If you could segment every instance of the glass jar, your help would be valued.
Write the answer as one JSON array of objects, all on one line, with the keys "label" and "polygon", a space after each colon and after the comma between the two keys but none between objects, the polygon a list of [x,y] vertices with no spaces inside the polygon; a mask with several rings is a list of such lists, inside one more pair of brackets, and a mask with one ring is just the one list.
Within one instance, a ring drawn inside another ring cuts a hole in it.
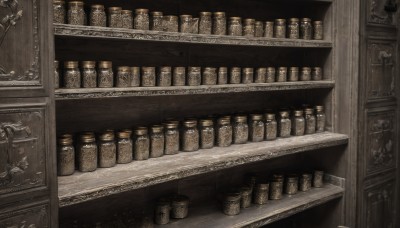
[{"label": "glass jar", "polygon": [[247,208],[251,206],[252,196],[252,189],[250,187],[246,186],[240,188],[240,192],[241,196],[240,205],[241,208]]},{"label": "glass jar", "polygon": [[318,188],[324,187],[323,186],[323,182],[324,172],[322,171],[314,171],[313,180],[313,187]]},{"label": "glass jar", "polygon": [[314,21],[313,24],[313,39],[318,40],[323,40],[324,36],[323,35],[324,32],[323,23],[322,21]]},{"label": "glass jar", "polygon": [[263,22],[259,21],[256,21],[255,24],[255,35],[253,36],[258,37],[263,37],[264,33]]},{"label": "glass jar", "polygon": [[207,35],[211,34],[212,30],[212,19],[211,17],[212,13],[210,12],[200,12],[199,25],[199,34],[207,34]]},{"label": "glass jar", "polygon": [[134,24],[134,28],[140,30],[149,30],[150,21],[149,18],[148,9],[136,9],[135,12]]},{"label": "glass jar", "polygon": [[229,18],[228,29],[228,35],[235,36],[242,36],[243,32],[242,34],[243,29],[242,25],[242,21],[241,17],[231,17]]},{"label": "glass jar", "polygon": [[309,67],[302,67],[302,69],[300,75],[300,81],[310,81],[311,79],[311,68]]},{"label": "glass jar", "polygon": [[260,114],[251,114],[250,117],[250,125],[249,123],[250,131],[250,140],[253,142],[260,142],[264,140],[265,128],[265,124],[263,120],[263,116]]},{"label": "glass jar", "polygon": [[273,178],[270,183],[270,199],[273,200],[278,200],[282,198],[283,190],[283,178]]},{"label": "glass jar", "polygon": [[185,196],[181,195],[177,195],[173,197],[172,196],[171,205],[171,218],[180,219],[186,218],[188,214],[189,200],[189,198]]},{"label": "glass jar", "polygon": [[123,10],[121,11],[122,17],[121,16],[122,20],[122,28],[128,29],[132,29],[133,27],[133,15],[131,10]]},{"label": "glass jar", "polygon": [[112,62],[110,61],[100,61],[98,65],[99,69],[98,70],[98,87],[101,88],[110,88],[114,86],[114,75],[112,67]]},{"label": "glass jar", "polygon": [[169,32],[178,32],[179,30],[179,28],[178,17],[173,15],[168,15],[163,17],[163,27],[164,31]]},{"label": "glass jar", "polygon": [[55,60],[54,63],[54,88],[56,89],[60,88],[60,80],[59,65],[59,61]]},{"label": "glass jar", "polygon": [[254,79],[254,69],[252,68],[243,68],[242,71],[242,83],[244,84],[248,84],[253,83]]},{"label": "glass jar", "polygon": [[117,145],[117,163],[119,164],[123,164],[130,163],[133,159],[133,142],[131,138],[131,131],[121,131],[116,135],[118,136]]},{"label": "glass jar", "polygon": [[266,113],[268,114],[265,114],[266,119],[265,126],[265,138],[267,141],[274,140],[277,138],[277,122],[275,118],[275,114],[271,113]]},{"label": "glass jar", "polygon": [[241,68],[237,67],[232,67],[230,71],[230,81],[229,79],[230,84],[240,84],[241,82]]},{"label": "glass jar", "polygon": [[303,191],[307,191],[311,189],[311,187],[312,175],[310,174],[305,173],[300,176],[299,183],[299,190],[305,192]]},{"label": "glass jar", "polygon": [[299,39],[299,27],[300,27],[299,23],[299,19],[297,18],[290,18],[289,20],[288,29],[287,34],[288,32],[288,38],[293,39]]},{"label": "glass jar", "polygon": [[78,62],[74,61],[68,61],[64,62],[64,87],[67,88],[80,88],[81,86],[81,74],[78,67]]},{"label": "glass jar", "polygon": [[243,36],[248,37],[254,37],[255,33],[255,19],[247,18],[248,19],[244,19],[243,24]]},{"label": "glass jar", "polygon": [[216,35],[226,35],[227,31],[226,33],[227,28],[226,23],[226,19],[225,12],[214,12],[213,17],[213,34]]},{"label": "glass jar", "polygon": [[275,38],[286,38],[286,20],[284,19],[276,19],[275,21],[274,32]]},{"label": "glass jar", "polygon": [[176,86],[185,86],[186,78],[186,68],[184,67],[174,67],[173,72],[173,85]]},{"label": "glass jar", "polygon": [[89,15],[90,19],[89,21],[91,26],[107,27],[107,17],[105,11],[104,5],[92,5],[91,8],[90,17]]},{"label": "glass jar", "polygon": [[274,22],[272,21],[266,21],[265,24],[264,37],[269,38],[273,38],[274,36]]},{"label": "glass jar", "polygon": [[324,107],[322,106],[315,106],[316,116],[316,132],[321,133],[319,132],[324,132],[325,130],[326,116],[324,112]]},{"label": "glass jar", "polygon": [[305,129],[305,120],[303,116],[303,111],[301,110],[296,110],[295,109],[294,114],[292,121],[292,135],[296,136],[300,136],[304,135]]},{"label": "glass jar", "polygon": [[86,132],[88,133],[81,134],[80,137],[80,142],[78,150],[78,167],[79,171],[84,172],[91,172],[96,170],[97,169],[98,161],[98,149],[95,138],[94,133],[90,132]]},{"label": "glass jar", "polygon": [[172,68],[168,66],[164,66],[159,68],[159,71],[157,79],[157,86],[166,87],[171,86],[172,84]]},{"label": "glass jar", "polygon": [[71,175],[74,173],[75,169],[75,149],[73,145],[73,141],[72,136],[71,137],[63,138],[59,138],[58,141],[57,165],[58,176],[66,176]]},{"label": "glass jar", "polygon": [[228,83],[228,68],[226,67],[219,67],[218,70],[218,80],[217,80],[219,85],[223,85]]},{"label": "glass jar", "polygon": [[294,82],[292,81],[298,81],[299,79],[299,68],[297,67],[290,67],[289,70],[288,81]]},{"label": "glass jar", "polygon": [[247,116],[243,115],[238,115],[234,117],[233,134],[233,143],[236,144],[243,144],[247,143],[249,136],[249,128],[247,122]]},{"label": "glass jar", "polygon": [[305,111],[305,134],[314,134],[316,130],[316,117],[314,115],[314,110],[311,108],[306,108]]},{"label": "glass jar", "polygon": [[112,28],[122,28],[122,8],[120,7],[109,7],[108,10],[108,26]]},{"label": "glass jar", "polygon": [[290,137],[291,129],[291,121],[289,118],[289,112],[287,111],[281,111],[280,113],[279,111],[280,117],[278,123],[278,127],[279,137],[285,138],[286,137]]},{"label": "glass jar", "polygon": [[233,131],[232,126],[230,122],[230,119],[222,117],[218,119],[217,134],[217,145],[220,147],[227,147],[231,145],[232,143],[233,135]]},{"label": "glass jar", "polygon": [[276,71],[275,67],[267,67],[266,83],[270,83],[275,82],[276,72]]},{"label": "glass jar", "polygon": [[97,79],[96,62],[94,61],[83,61],[81,65],[82,65],[82,87],[85,88],[96,88],[97,86]]},{"label": "glass jar", "polygon": [[267,68],[257,68],[254,82],[257,83],[265,83],[266,81],[267,72]]},{"label": "glass jar", "polygon": [[199,132],[197,128],[197,121],[195,120],[187,120],[183,122],[182,141],[182,151],[186,152],[190,152],[197,151],[199,148]]},{"label": "glass jar", "polygon": [[253,190],[254,191],[253,196],[253,203],[259,205],[266,204],[268,200],[269,188],[269,184],[267,183],[260,183],[256,184]]},{"label": "glass jar", "polygon": [[295,175],[291,175],[287,177],[286,182],[285,189],[285,193],[289,195],[293,195],[297,193],[298,192],[299,182],[299,178]]},{"label": "glass jar", "polygon": [[155,67],[142,67],[141,82],[141,86],[144,87],[152,87],[156,86],[156,71]]},{"label": "glass jar", "polygon": [[81,1],[70,1],[72,2],[68,2],[69,9],[68,10],[68,24],[75,25],[85,25],[86,17],[86,15],[84,9],[84,3]]},{"label": "glass jar", "polygon": [[130,86],[130,82],[131,74],[130,67],[126,66],[121,66],[117,68],[119,69],[118,70],[116,80],[116,87],[125,88],[129,87]]},{"label": "glass jar", "polygon": [[162,199],[161,199],[157,201],[156,206],[154,217],[154,220],[155,224],[159,225],[163,225],[168,224],[170,220],[170,216],[171,204],[169,201]]},{"label": "glass jar", "polygon": [[215,134],[214,131],[214,124],[212,119],[204,119],[200,121],[200,148],[203,149],[210,149],[214,147]]},{"label": "glass jar", "polygon": [[231,216],[236,215],[240,213],[241,203],[241,195],[237,193],[228,193],[230,194],[226,194],[223,201],[223,214]]},{"label": "glass jar", "polygon": [[313,67],[312,70],[311,74],[312,76],[312,80],[321,80],[323,79],[322,72],[322,68],[320,67]]},{"label": "glass jar", "polygon": [[148,135],[148,131],[146,127],[139,127],[134,130],[134,135],[133,139],[134,147],[133,154],[134,160],[146,160],[149,158],[150,150],[150,140]]},{"label": "glass jar", "polygon": [[131,70],[131,76],[130,83],[130,87],[136,87],[140,86],[140,77],[141,79],[140,71],[140,67],[132,67],[130,68]]},{"label": "glass jar", "polygon": [[65,11],[66,13],[65,5],[65,1],[55,0],[53,2],[53,23],[59,23],[64,24],[65,22]]},{"label": "glass jar", "polygon": [[311,19],[309,18],[302,18],[300,24],[300,38],[302,39],[311,40],[312,38],[312,28]]},{"label": "glass jar", "polygon": [[98,145],[99,152],[98,156],[99,167],[103,168],[107,168],[112,167],[116,165],[116,144],[114,140],[114,132],[112,131],[107,131],[101,134],[100,133]]},{"label": "glass jar", "polygon": [[164,124],[165,132],[165,152],[163,152],[167,155],[179,154],[179,143],[180,139],[179,134],[178,123],[175,123],[169,122]]},{"label": "glass jar", "polygon": [[277,82],[286,82],[287,80],[287,67],[279,67],[278,70],[276,81]]},{"label": "glass jar", "polygon": [[202,78],[202,85],[216,85],[217,83],[217,68],[211,67],[206,67],[203,69]]},{"label": "glass jar", "polygon": [[183,33],[192,33],[192,22],[193,18],[192,15],[180,15],[180,32]]},{"label": "glass jar", "polygon": [[151,127],[150,142],[150,158],[155,158],[160,157],[164,155],[164,147],[165,143],[164,130],[163,126],[159,125],[155,125]]},{"label": "glass jar", "polygon": [[201,85],[201,67],[188,67],[187,85],[190,86],[197,86]]},{"label": "glass jar", "polygon": [[150,13],[151,17],[150,29],[154,31],[163,31],[163,13],[158,11],[155,11]]}]

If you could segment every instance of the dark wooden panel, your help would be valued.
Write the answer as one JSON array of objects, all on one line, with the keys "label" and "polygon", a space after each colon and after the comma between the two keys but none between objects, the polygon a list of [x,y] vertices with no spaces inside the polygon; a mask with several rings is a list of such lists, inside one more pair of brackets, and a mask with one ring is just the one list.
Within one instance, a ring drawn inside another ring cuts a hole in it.
[{"label": "dark wooden panel", "polygon": [[50,222],[50,213],[49,208],[50,208],[48,204],[42,204],[40,205],[36,204],[34,205],[27,205],[21,206],[11,209],[4,210],[0,210],[0,227],[5,228],[42,228],[51,227]]},{"label": "dark wooden panel", "polygon": [[394,13],[387,10],[384,8],[387,6],[390,8],[395,6],[396,2],[395,0],[368,0],[365,5],[366,5],[366,9],[367,15],[366,13],[367,19],[366,17],[367,23],[368,25],[383,26],[394,26],[397,24]]}]

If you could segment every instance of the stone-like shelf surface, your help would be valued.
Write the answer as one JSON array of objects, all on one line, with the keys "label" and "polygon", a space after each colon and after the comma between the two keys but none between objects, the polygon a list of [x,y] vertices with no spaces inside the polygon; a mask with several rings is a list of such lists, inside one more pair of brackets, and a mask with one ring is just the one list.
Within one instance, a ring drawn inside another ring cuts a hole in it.
[{"label": "stone-like shelf surface", "polygon": [[348,141],[348,136],[341,134],[325,132],[324,133],[280,139],[273,141],[266,141],[258,143],[251,143],[239,145],[234,145],[226,148],[216,147],[212,149],[188,153],[182,152],[176,155],[166,156],[159,158],[151,159],[144,161],[134,161],[128,164],[121,164],[111,168],[100,168],[94,172],[86,173],[77,172],[73,175],[58,178],[58,191],[60,207],[77,204],[91,200],[108,196],[165,182],[224,169],[245,164],[269,159],[305,151],[346,144]]},{"label": "stone-like shelf surface", "polygon": [[270,91],[293,90],[328,88],[334,88],[334,81],[299,81],[297,82],[286,82],[264,83],[242,84],[215,85],[209,86],[204,85],[200,86],[182,86],[160,87],[141,87],[119,88],[91,88],[69,89],[56,89],[55,94],[56,100],[77,99],[86,99],[112,97],[148,96],[179,95],[204,94],[238,93],[245,92]]},{"label": "stone-like shelf surface", "polygon": [[77,37],[90,38],[121,39],[144,41],[172,42],[183,43],[213,44],[218,45],[240,45],[245,46],[286,47],[331,48],[332,46],[332,42],[324,40],[311,40],[293,39],[271,38],[248,38],[241,36],[222,36],[214,35],[192,34],[168,32],[150,31],[102,27],[69,25],[67,24],[54,24],[55,36]]},{"label": "stone-like shelf surface", "polygon": [[344,193],[344,189],[335,185],[325,184],[323,188],[314,188],[306,192],[300,192],[291,196],[286,195],[280,200],[267,201],[267,204],[259,206],[252,204],[251,208],[242,209],[240,214],[235,216],[228,216],[224,215],[219,207],[215,204],[196,208],[190,208],[188,217],[181,220],[172,220],[169,224],[156,227],[175,228],[187,227],[196,228],[210,227],[217,228],[224,228],[228,227],[232,228],[247,227],[260,227],[303,211],[310,208],[320,205],[336,198],[342,197]]}]

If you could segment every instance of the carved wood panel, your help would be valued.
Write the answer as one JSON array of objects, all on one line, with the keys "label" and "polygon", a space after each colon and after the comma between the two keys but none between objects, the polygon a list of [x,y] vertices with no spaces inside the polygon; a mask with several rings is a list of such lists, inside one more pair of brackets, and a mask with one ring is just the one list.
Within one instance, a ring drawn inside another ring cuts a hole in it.
[{"label": "carved wood panel", "polygon": [[367,7],[367,23],[371,25],[379,25],[392,26],[396,25],[395,15],[397,8],[397,0],[368,0],[366,5]]},{"label": "carved wood panel", "polygon": [[49,218],[49,209],[48,205],[42,205],[38,206],[35,206],[4,213],[5,214],[0,214],[0,227],[3,228],[43,228],[50,227]]}]

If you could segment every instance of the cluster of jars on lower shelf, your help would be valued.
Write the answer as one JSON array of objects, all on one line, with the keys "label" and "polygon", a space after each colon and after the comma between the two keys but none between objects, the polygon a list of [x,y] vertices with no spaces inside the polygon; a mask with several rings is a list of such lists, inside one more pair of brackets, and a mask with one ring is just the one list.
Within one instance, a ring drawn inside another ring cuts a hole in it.
[{"label": "cluster of jars on lower shelf", "polygon": [[156,158],[166,155],[173,155],[181,152],[192,152],[201,149],[210,149],[216,146],[221,147],[228,147],[234,144],[244,144],[248,142],[257,142],[274,140],[278,137],[284,138],[292,136],[300,136],[306,134],[312,134],[316,132],[324,132],[326,117],[322,106],[317,106],[313,109],[306,105],[306,108],[293,110],[292,120],[289,110],[280,111],[277,119],[274,112],[246,114],[235,114],[232,119],[232,115],[209,116],[200,119],[188,118],[181,122],[174,120],[167,120],[161,125],[154,125],[150,127],[150,133],[148,127],[136,127],[133,132],[129,129],[121,130],[116,133],[112,130],[106,130],[96,135],[92,132],[84,132],[75,136],[68,134],[61,135],[58,139],[58,172],[59,176],[71,175],[75,172],[75,163],[79,171],[84,172],[94,171],[98,168],[108,168],[120,164],[130,163],[134,160],[146,160],[150,158]]},{"label": "cluster of jars on lower shelf", "polygon": [[322,21],[313,21],[309,18],[301,18],[277,19],[269,21],[259,21],[253,18],[243,18],[235,16],[227,18],[225,12],[200,12],[197,18],[190,15],[180,15],[179,17],[174,15],[163,15],[163,12],[157,11],[149,13],[149,9],[136,9],[134,16],[132,10],[124,10],[120,7],[109,7],[107,16],[104,5],[92,5],[88,22],[84,7],[84,2],[80,1],[69,1],[67,12],[64,1],[56,0],[53,2],[54,10],[54,23],[63,23],[67,22],[73,25],[89,25],[94,26],[132,29],[161,31],[202,34],[227,35],[236,36],[257,37],[301,39],[309,39],[322,40],[324,32]]},{"label": "cluster of jars on lower shelf", "polygon": [[171,197],[165,197],[158,199],[156,205],[154,213],[154,223],[158,225],[164,225],[169,223],[170,219],[170,218],[175,219],[183,219],[187,217],[188,216],[189,208],[189,199],[187,196],[181,195],[175,195]]},{"label": "cluster of jars on lower shelf", "polygon": [[[78,61],[66,61],[64,63],[62,88],[104,88],[117,87],[121,88],[132,87],[151,87],[158,86],[162,87],[175,86],[223,85],[224,84],[240,84],[261,83],[307,81],[313,80],[317,81],[323,79],[322,71],[322,67],[270,67],[248,68],[233,67],[229,68],[225,67],[173,67],[169,66],[157,67],[137,67],[119,66],[115,75],[113,71],[112,62],[108,61],[99,61],[96,68],[96,61],[84,61],[80,63],[80,69]],[[60,79],[59,62],[55,60],[55,87],[60,88]]]}]

